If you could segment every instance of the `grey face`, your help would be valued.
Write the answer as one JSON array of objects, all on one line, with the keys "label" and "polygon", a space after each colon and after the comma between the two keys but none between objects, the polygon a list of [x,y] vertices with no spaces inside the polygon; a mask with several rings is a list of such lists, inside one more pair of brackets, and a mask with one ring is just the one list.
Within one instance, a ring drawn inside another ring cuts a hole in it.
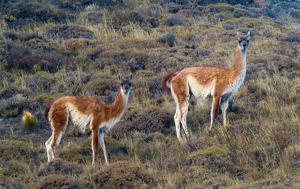
[{"label": "grey face", "polygon": [[128,94],[130,92],[131,88],[131,84],[133,76],[132,73],[127,81],[127,79],[124,79],[124,81],[120,75],[118,75],[118,76],[121,87],[122,92],[126,94]]},{"label": "grey face", "polygon": [[240,36],[238,31],[237,33],[238,39],[238,45],[240,49],[240,50],[245,51],[249,48],[250,32],[249,30],[247,36]]}]

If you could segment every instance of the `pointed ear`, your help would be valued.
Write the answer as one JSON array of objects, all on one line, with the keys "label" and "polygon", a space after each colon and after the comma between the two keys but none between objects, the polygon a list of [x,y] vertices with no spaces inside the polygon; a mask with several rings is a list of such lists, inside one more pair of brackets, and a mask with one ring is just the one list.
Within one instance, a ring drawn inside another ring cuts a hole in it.
[{"label": "pointed ear", "polygon": [[237,36],[240,41],[240,36],[239,32],[237,32]]},{"label": "pointed ear", "polygon": [[247,36],[247,40],[250,40],[250,31],[248,31]]},{"label": "pointed ear", "polygon": [[118,74],[118,78],[120,83],[122,82],[122,79],[120,74]]},{"label": "pointed ear", "polygon": [[133,78],[133,74],[131,73],[129,78],[130,82],[131,82]]}]

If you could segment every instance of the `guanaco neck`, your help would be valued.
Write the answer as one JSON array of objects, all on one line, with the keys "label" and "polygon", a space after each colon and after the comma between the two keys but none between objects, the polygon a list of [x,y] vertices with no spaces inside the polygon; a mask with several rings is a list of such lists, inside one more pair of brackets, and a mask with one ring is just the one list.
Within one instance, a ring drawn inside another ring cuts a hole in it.
[{"label": "guanaco neck", "polygon": [[118,96],[114,103],[107,106],[108,110],[108,113],[113,116],[109,118],[115,118],[121,116],[124,112],[127,105],[129,95],[129,91],[127,94],[123,93],[121,89],[120,90],[118,94]]},{"label": "guanaco neck", "polygon": [[233,69],[234,73],[235,71],[234,77],[243,76],[245,76],[246,72],[246,60],[247,50],[249,49],[247,49],[243,51],[239,49],[241,48],[237,47],[237,50],[234,64]]}]

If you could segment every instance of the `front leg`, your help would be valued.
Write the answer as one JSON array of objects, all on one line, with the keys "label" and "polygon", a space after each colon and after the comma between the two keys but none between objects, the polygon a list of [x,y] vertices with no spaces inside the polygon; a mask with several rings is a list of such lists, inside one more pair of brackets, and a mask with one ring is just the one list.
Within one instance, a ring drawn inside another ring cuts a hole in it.
[{"label": "front leg", "polygon": [[109,165],[108,156],[106,147],[107,147],[106,141],[104,135],[104,130],[106,129],[102,128],[98,130],[98,134],[99,142],[103,150],[104,155],[106,164]]},{"label": "front leg", "polygon": [[211,124],[209,130],[210,131],[211,131],[214,121],[217,115],[218,110],[220,101],[220,96],[214,96],[213,99],[211,113]]},{"label": "front leg", "polygon": [[95,158],[98,148],[98,136],[97,131],[98,130],[94,129],[92,131],[92,139],[91,143],[92,147],[93,155],[92,165],[94,166],[95,162]]},{"label": "front leg", "polygon": [[227,122],[226,123],[227,115],[228,108],[229,102],[229,98],[222,98],[221,101],[221,108],[223,115],[223,125],[226,126]]}]

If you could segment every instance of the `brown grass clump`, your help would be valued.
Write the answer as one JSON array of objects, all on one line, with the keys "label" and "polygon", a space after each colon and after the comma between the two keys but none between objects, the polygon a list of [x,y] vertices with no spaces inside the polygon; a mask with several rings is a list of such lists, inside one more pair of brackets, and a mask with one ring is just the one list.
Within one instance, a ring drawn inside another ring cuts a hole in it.
[{"label": "brown grass clump", "polygon": [[48,163],[43,167],[39,169],[38,174],[38,176],[47,176],[51,174],[61,174],[66,175],[64,174],[74,175],[78,175],[82,173],[83,171],[83,169],[79,166],[73,163],[68,163],[62,160],[58,159],[54,159]]},{"label": "brown grass clump", "polygon": [[207,148],[206,149],[197,151],[190,154],[188,160],[183,164],[188,165],[197,165],[202,167],[202,165],[204,169],[209,170],[213,172],[228,173],[235,177],[241,175],[241,171],[239,167],[235,165],[231,158],[228,154],[226,150],[216,146],[212,146]]},{"label": "brown grass clump", "polygon": [[28,98],[24,97],[20,94],[13,97],[6,99],[4,99],[0,100],[0,117],[7,118],[15,117],[21,114],[24,108],[28,103]]},{"label": "brown grass clump", "polygon": [[71,176],[54,174],[53,174],[46,176],[42,178],[43,179],[39,182],[39,186],[36,188],[43,189],[58,189],[62,188],[67,189],[78,189],[80,188],[77,183],[78,182],[74,182]]},{"label": "brown grass clump", "polygon": [[66,49],[71,51],[74,52],[80,50],[82,50],[88,47],[95,47],[97,43],[94,41],[89,40],[84,38],[74,38],[76,39],[71,39],[66,41],[65,44]]},{"label": "brown grass clump", "polygon": [[76,38],[83,38],[92,39],[93,37],[93,36],[92,32],[88,29],[82,26],[73,24],[68,24],[70,25],[57,25],[52,27],[46,32],[47,36],[54,39],[57,38],[67,39]]},{"label": "brown grass clump", "polygon": [[32,155],[32,149],[26,143],[19,141],[11,140],[13,141],[4,140],[0,140],[0,147],[1,145],[0,152],[0,156],[2,160],[19,159],[17,160],[23,159],[28,160],[26,159],[30,159]]},{"label": "brown grass clump", "polygon": [[[110,132],[111,136],[118,139],[118,138],[122,138],[125,133],[128,135],[130,134],[134,134],[136,131],[144,133],[150,133],[158,131],[162,132],[164,134],[170,134],[174,128],[173,127],[173,111],[166,108],[159,108],[154,106],[150,106],[152,107],[146,110],[141,108],[129,107],[125,112],[123,117],[115,127],[111,128]],[[134,124],[134,123],[138,123],[139,124]]]},{"label": "brown grass clump", "polygon": [[146,171],[141,167],[135,164],[128,162],[124,161],[120,161],[120,162],[113,163],[109,166],[104,168],[96,173],[92,176],[92,179],[96,188],[146,188],[155,186],[155,179]]},{"label": "brown grass clump", "polygon": [[33,127],[37,127],[39,123],[36,117],[35,117],[28,111],[24,111],[23,114],[22,119],[23,127],[26,128]]},{"label": "brown grass clump", "polygon": [[37,95],[35,99],[40,102],[46,107],[50,105],[54,100],[55,98],[52,97],[46,93],[44,93],[40,95]]},{"label": "brown grass clump", "polygon": [[[128,150],[127,150],[126,146],[119,141],[111,137],[107,136],[104,138],[106,139],[107,147],[107,151],[109,156],[119,156],[128,154]],[[80,147],[83,149],[85,149],[88,151],[92,152],[91,149],[91,137],[90,137],[82,143]],[[104,158],[102,150],[100,146],[99,145],[98,154],[103,158]]]}]

